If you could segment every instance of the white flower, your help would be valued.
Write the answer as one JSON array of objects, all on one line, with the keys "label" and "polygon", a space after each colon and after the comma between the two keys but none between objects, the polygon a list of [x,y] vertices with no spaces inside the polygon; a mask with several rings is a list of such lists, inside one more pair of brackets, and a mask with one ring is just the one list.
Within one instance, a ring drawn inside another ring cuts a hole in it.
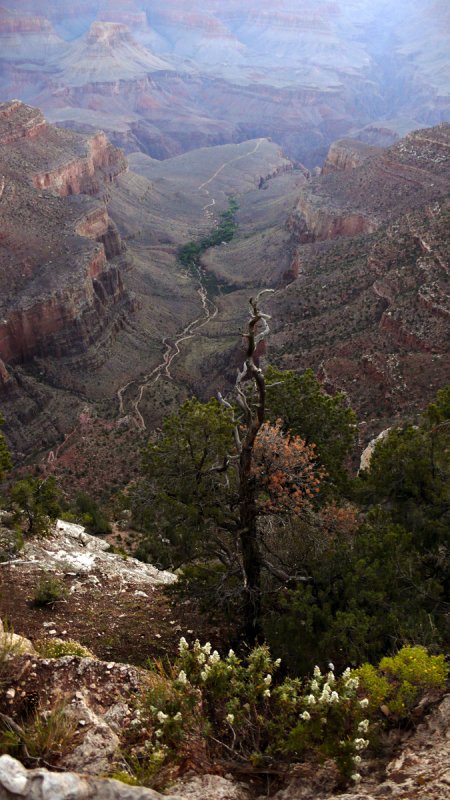
[{"label": "white flower", "polygon": [[163,734],[163,731],[161,729],[157,729],[155,732],[155,734],[156,738],[160,738]]},{"label": "white flower", "polygon": [[345,681],[346,680],[350,677],[351,671],[350,667],[347,667],[344,671],[342,675],[342,677]]},{"label": "white flower", "polygon": [[212,647],[210,642],[208,642],[202,647],[202,651],[207,655],[209,655],[211,651]]},{"label": "white flower", "polygon": [[272,681],[272,676],[269,674],[267,674],[264,679],[264,684],[269,687]]},{"label": "white flower", "polygon": [[333,671],[333,673],[335,668],[333,663],[331,662],[329,662],[328,666],[329,670]]},{"label": "white flower", "polygon": [[208,676],[208,670],[207,672],[205,668],[205,670],[201,671],[200,676],[202,680],[202,681],[206,681]]},{"label": "white flower", "polygon": [[331,697],[332,693],[330,687],[328,683],[325,683],[323,687],[321,695],[319,699],[319,702],[331,703]]},{"label": "white flower", "polygon": [[270,697],[271,695],[270,689],[266,689],[263,693],[263,696],[266,697]]},{"label": "white flower", "polygon": [[316,699],[314,695],[312,694],[310,694],[310,695],[306,697],[306,701],[308,704],[309,705],[313,705],[316,703]]},{"label": "white flower", "polygon": [[360,708],[366,708],[369,704],[369,699],[367,698],[365,698],[359,701]]},{"label": "white flower", "polygon": [[361,775],[359,773],[355,773],[351,775],[351,778],[355,783],[359,783],[361,779]]},{"label": "white flower", "polygon": [[307,710],[306,710],[300,715],[303,720],[308,721],[311,719],[311,716]]},{"label": "white flower", "polygon": [[327,675],[327,681],[329,684],[333,684],[335,681],[335,677],[334,673],[330,671]]},{"label": "white flower", "polygon": [[319,691],[319,685],[317,681],[315,680],[313,680],[310,687],[313,692],[315,692]]},{"label": "white flower", "polygon": [[182,720],[182,716],[181,712],[177,712],[173,717],[174,721],[178,721],[177,722]]},{"label": "white flower", "polygon": [[369,744],[368,740],[366,740],[362,738],[356,738],[354,741],[354,745],[356,750],[359,751],[364,750],[368,745]]},{"label": "white flower", "polygon": [[353,756],[353,762],[356,764],[360,764],[362,761],[362,759],[360,755],[357,755]]},{"label": "white flower", "polygon": [[235,655],[235,653],[233,649],[230,649],[228,653],[228,658],[233,658]]},{"label": "white flower", "polygon": [[321,673],[320,668],[316,665],[314,668],[313,673],[315,678],[319,678],[321,677]]},{"label": "white flower", "polygon": [[197,656],[197,662],[201,665],[205,663],[206,659],[206,655],[202,652],[199,652]]},{"label": "white flower", "polygon": [[369,721],[370,720],[366,719],[361,721],[358,725],[358,732],[363,733],[367,733],[367,732],[369,728]]},{"label": "white flower", "polygon": [[186,674],[184,670],[181,670],[179,673],[177,678],[178,682],[184,685],[187,683],[187,678]]},{"label": "white flower", "polygon": [[281,658],[277,658],[274,663],[275,668],[276,667],[279,667],[281,663]]},{"label": "white flower", "polygon": [[359,678],[355,677],[356,678],[351,678],[346,681],[345,684],[346,688],[351,689],[349,690],[357,689],[359,686]]},{"label": "white flower", "polygon": [[337,692],[335,691],[333,691],[330,696],[330,703],[338,703],[339,701],[339,696]]},{"label": "white flower", "polygon": [[228,721],[231,726],[234,722],[234,718],[235,720],[234,714],[230,713],[226,716],[227,723]]},{"label": "white flower", "polygon": [[183,654],[185,651],[189,650],[189,646],[185,638],[181,636],[178,647],[180,654]]},{"label": "white flower", "polygon": [[157,715],[156,715],[159,722],[162,723],[166,720],[168,719],[168,715],[166,714],[162,711],[158,711]]},{"label": "white flower", "polygon": [[215,664],[219,662],[220,660],[220,656],[217,650],[215,650],[209,658],[209,663],[211,664]]}]

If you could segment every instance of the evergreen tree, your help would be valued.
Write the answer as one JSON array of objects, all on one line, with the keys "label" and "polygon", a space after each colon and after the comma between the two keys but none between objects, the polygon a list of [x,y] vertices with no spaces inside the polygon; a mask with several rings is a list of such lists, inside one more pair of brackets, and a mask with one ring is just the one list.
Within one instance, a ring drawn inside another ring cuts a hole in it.
[{"label": "evergreen tree", "polygon": [[270,420],[282,419],[284,429],[295,435],[299,436],[308,444],[315,443],[317,450],[317,458],[327,472],[325,483],[329,491],[322,491],[321,496],[324,498],[331,493],[340,493],[348,488],[348,470],[345,465],[356,436],[356,415],[349,405],[346,395],[342,391],[333,396],[326,393],[312,370],[308,369],[302,374],[291,371],[281,371],[270,366],[266,372],[267,392],[267,412]]},{"label": "evergreen tree", "polygon": [[[2,482],[7,472],[11,469],[12,465],[11,457],[7,443],[5,438],[2,432],[0,430],[0,482]],[[4,420],[0,413],[0,427],[4,424]]]}]

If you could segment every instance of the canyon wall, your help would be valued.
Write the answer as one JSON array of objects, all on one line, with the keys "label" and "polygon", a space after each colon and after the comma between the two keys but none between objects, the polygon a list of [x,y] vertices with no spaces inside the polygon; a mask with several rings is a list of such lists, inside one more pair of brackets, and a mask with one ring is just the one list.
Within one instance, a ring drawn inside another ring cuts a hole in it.
[{"label": "canyon wall", "polygon": [[282,366],[301,370],[312,365],[330,391],[345,390],[364,422],[361,427],[361,444],[396,420],[415,414],[450,380],[448,353],[448,322],[450,315],[449,238],[450,124],[412,133],[385,151],[362,149],[342,140],[331,147],[324,170],[300,189],[300,195],[288,222],[293,244],[292,281],[275,297],[274,317],[284,320],[273,338],[273,358]]},{"label": "canyon wall", "polygon": [[[113,332],[132,305],[132,300],[124,290],[121,273],[125,265],[124,248],[117,230],[110,218],[102,195],[106,196],[109,183],[127,168],[123,154],[111,145],[102,132],[85,138],[50,127],[40,112],[17,101],[0,105],[0,170],[1,180],[0,215],[1,228],[0,249],[0,359],[7,365],[27,362],[35,356],[51,355],[56,357],[69,356],[85,351],[97,342],[107,330]],[[7,381],[3,369],[3,386]]]}]

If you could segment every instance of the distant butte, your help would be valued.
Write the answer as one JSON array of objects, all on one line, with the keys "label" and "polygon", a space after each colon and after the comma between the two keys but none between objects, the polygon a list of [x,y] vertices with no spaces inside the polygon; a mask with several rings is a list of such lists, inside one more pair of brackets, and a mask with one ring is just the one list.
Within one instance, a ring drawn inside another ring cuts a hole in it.
[{"label": "distant butte", "polygon": [[286,155],[312,168],[322,163],[332,141],[348,135],[376,145],[388,145],[415,128],[437,124],[450,116],[450,39],[445,22],[449,13],[445,1],[399,0],[385,14],[384,3],[371,0],[337,1],[317,0],[246,0],[211,0],[207,5],[199,0],[139,0],[57,1],[2,0],[0,11],[0,99],[18,98],[43,108],[49,120],[84,131],[105,130],[113,143],[130,152],[141,151],[155,158],[167,158],[202,147],[268,136],[284,148]]}]

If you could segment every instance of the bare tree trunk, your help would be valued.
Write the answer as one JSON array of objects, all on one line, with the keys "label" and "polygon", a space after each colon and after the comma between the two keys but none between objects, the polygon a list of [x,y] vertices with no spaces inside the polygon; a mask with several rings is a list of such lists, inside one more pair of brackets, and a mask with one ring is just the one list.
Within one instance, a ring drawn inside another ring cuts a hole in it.
[{"label": "bare tree trunk", "polygon": [[255,493],[255,480],[251,473],[252,459],[252,449],[244,448],[241,454],[239,469],[240,483],[239,487],[240,501],[239,507],[240,515],[240,539],[244,577],[244,624],[246,641],[251,644],[262,639],[261,618],[261,556],[258,539],[257,520],[257,509]]},{"label": "bare tree trunk", "polygon": [[[234,435],[237,450],[239,454],[238,469],[239,497],[239,540],[243,574],[244,610],[244,627],[246,639],[249,644],[262,640],[261,613],[261,582],[262,560],[257,522],[258,514],[255,477],[252,468],[253,452],[257,434],[264,423],[265,411],[265,380],[262,370],[255,364],[254,357],[257,345],[269,334],[268,321],[271,317],[259,310],[259,300],[262,295],[274,291],[269,289],[259,292],[256,298],[250,298],[250,318],[248,324],[246,356],[242,370],[238,370],[236,385],[236,400],[244,416],[244,435],[242,441],[240,425],[236,424]],[[257,405],[248,402],[243,386],[244,380],[250,382],[257,391]],[[219,394],[219,399],[228,409],[233,410],[233,406]]]},{"label": "bare tree trunk", "polygon": [[[262,561],[259,543],[257,522],[258,514],[256,495],[256,482],[252,470],[253,451],[257,435],[264,422],[265,410],[265,380],[261,369],[255,365],[254,356],[257,344],[269,333],[268,315],[261,312],[258,305],[260,296],[265,292],[260,292],[255,299],[250,299],[251,314],[246,335],[248,340],[246,357],[243,370],[239,372],[236,385],[239,404],[244,411],[246,422],[246,429],[241,448],[239,463],[239,491],[240,537],[243,569],[244,573],[244,624],[247,641],[252,644],[262,639],[261,616],[261,571]],[[252,409],[248,403],[242,388],[242,382],[244,378],[250,379],[256,388],[258,400],[256,409]],[[262,323],[262,330],[256,334],[258,323]]]}]

